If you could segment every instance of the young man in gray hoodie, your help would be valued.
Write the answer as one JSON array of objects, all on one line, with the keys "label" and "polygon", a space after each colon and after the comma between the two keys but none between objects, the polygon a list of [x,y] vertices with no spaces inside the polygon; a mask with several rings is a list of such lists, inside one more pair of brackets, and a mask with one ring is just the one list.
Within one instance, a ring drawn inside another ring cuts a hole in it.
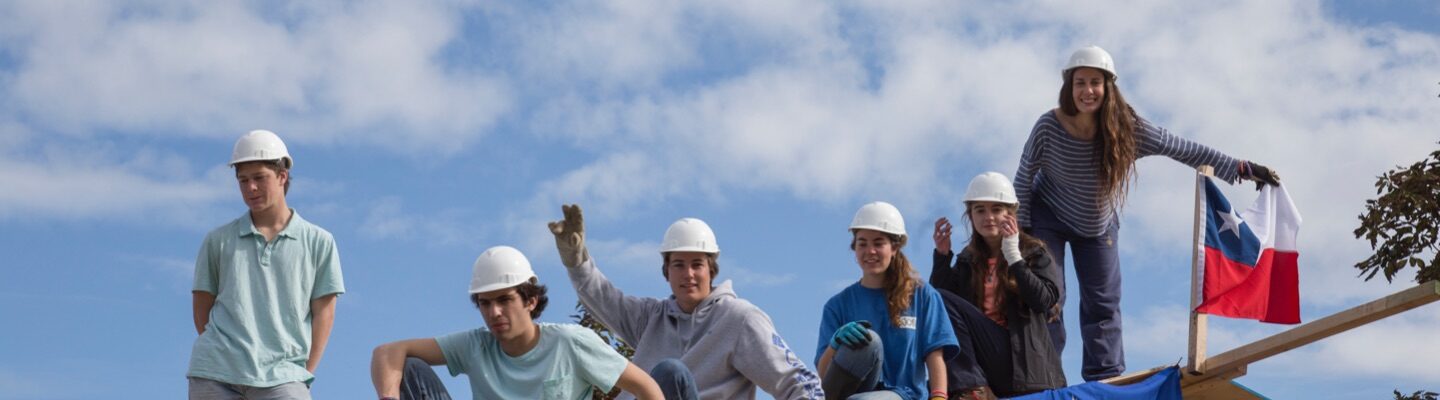
[{"label": "young man in gray hoodie", "polygon": [[632,362],[652,375],[668,399],[754,399],[756,386],[778,399],[824,399],[818,376],[801,362],[776,331],[770,318],[757,307],[734,294],[729,280],[713,287],[713,278],[719,269],[717,261],[719,250],[713,231],[700,219],[686,218],[676,221],[666,232],[660,251],[663,259],[662,273],[674,294],[667,299],[626,296],[601,273],[585,247],[583,219],[579,205],[566,205],[561,207],[566,219],[549,223],[562,261],[581,302],[590,313],[635,350]]}]

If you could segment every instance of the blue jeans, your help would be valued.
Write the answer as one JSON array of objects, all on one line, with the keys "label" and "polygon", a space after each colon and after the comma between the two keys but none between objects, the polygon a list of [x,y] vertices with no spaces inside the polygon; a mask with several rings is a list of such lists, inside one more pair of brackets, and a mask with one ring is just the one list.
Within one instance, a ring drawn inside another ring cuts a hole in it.
[{"label": "blue jeans", "polygon": [[693,375],[687,366],[677,359],[665,359],[658,363],[649,373],[659,386],[666,400],[700,400],[698,390]]},{"label": "blue jeans", "polygon": [[204,378],[188,377],[188,398],[192,400],[309,400],[311,397],[308,386],[302,382],[292,382],[270,387],[256,387],[226,383]]},{"label": "blue jeans", "polygon": [[828,400],[844,399],[849,400],[868,400],[901,399],[897,393],[882,389],[882,383],[884,349],[882,341],[876,332],[867,329],[866,333],[871,339],[869,344],[857,349],[842,346],[836,349],[829,366],[822,380],[822,387]]},{"label": "blue jeans", "polygon": [[443,383],[430,365],[418,357],[408,357],[403,372],[399,399],[404,400],[450,400],[451,398]]},{"label": "blue jeans", "polygon": [[[1121,275],[1118,254],[1118,222],[1099,237],[1082,237],[1057,218],[1041,199],[1034,198],[1030,210],[1032,235],[1044,241],[1054,260],[1059,263],[1062,285],[1060,304],[1064,304],[1067,292],[1064,286],[1066,243],[1072,249],[1077,281],[1080,286],[1080,322],[1083,345],[1082,378],[1088,382],[1120,375],[1125,370],[1120,306],[1121,290]],[[1062,317],[1048,325],[1057,353],[1063,353],[1066,337]]]}]

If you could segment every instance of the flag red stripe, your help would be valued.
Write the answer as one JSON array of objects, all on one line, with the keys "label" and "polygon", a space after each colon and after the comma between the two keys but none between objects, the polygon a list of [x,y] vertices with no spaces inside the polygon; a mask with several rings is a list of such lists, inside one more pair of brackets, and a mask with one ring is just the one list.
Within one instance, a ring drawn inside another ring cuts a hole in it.
[{"label": "flag red stripe", "polygon": [[1207,246],[1205,277],[1203,289],[1204,301],[1196,310],[1203,313],[1238,318],[1258,319],[1265,322],[1290,324],[1299,323],[1298,290],[1298,252],[1277,252],[1273,249],[1264,249],[1255,267],[1251,267],[1225,258],[1219,250]]},{"label": "flag red stripe", "polygon": [[1299,309],[1298,253],[1293,251],[1285,251],[1270,249],[1266,249],[1262,255],[1262,262],[1270,264],[1270,275],[1269,306],[1268,311],[1262,321],[1271,323],[1292,324],[1301,323]]}]

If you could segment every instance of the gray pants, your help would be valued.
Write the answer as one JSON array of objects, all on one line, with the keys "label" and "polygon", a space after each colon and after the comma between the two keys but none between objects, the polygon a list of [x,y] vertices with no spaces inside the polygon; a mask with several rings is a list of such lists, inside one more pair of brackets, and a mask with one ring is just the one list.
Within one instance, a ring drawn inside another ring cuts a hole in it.
[{"label": "gray pants", "polygon": [[188,398],[192,400],[310,400],[311,396],[307,385],[302,382],[292,382],[270,387],[255,387],[225,383],[205,378],[189,377]]},{"label": "gray pants", "polygon": [[871,339],[869,344],[858,349],[843,347],[837,348],[822,382],[822,387],[828,400],[844,399],[849,400],[878,400],[901,399],[898,393],[882,389],[882,382],[884,350],[882,341],[876,332],[867,329],[866,333]]}]

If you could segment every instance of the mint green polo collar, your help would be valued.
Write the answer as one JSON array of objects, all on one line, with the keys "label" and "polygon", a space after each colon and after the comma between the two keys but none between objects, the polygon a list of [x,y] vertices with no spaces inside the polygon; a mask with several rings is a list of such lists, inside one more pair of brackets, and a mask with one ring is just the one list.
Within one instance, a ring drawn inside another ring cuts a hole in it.
[{"label": "mint green polo collar", "polygon": [[[277,237],[284,237],[293,239],[298,238],[298,229],[305,221],[294,208],[290,208],[291,218],[284,229],[278,233]],[[236,227],[241,237],[256,235],[262,235],[255,226],[252,218],[248,210],[242,217],[243,222]]]}]

